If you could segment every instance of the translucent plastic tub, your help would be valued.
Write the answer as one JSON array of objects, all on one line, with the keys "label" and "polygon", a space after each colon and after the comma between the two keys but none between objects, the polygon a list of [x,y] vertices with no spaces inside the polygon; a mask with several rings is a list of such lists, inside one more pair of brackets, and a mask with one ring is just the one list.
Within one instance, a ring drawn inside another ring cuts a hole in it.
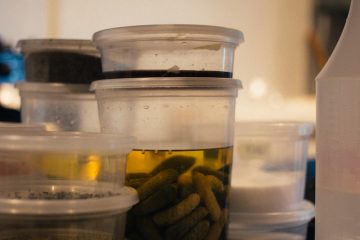
[{"label": "translucent plastic tub", "polygon": [[236,123],[236,130],[234,152],[234,158],[231,195],[231,210],[240,214],[257,213],[278,213],[297,210],[304,201],[305,180],[308,146],[308,141],[313,131],[313,124],[308,123],[288,122],[261,122]]},{"label": "translucent plastic tub", "polygon": [[88,84],[92,81],[101,77],[101,61],[99,55],[99,53],[90,40],[58,39],[25,39],[19,41],[17,44],[25,58],[25,64],[26,80],[30,82],[50,82],[65,83]]},{"label": "translucent plastic tub", "polygon": [[92,36],[95,44],[101,53],[102,61],[102,68],[106,78],[156,77],[232,77],[234,57],[234,51],[238,44],[243,41],[243,34],[238,30],[214,26],[198,25],[146,25],[142,26],[133,26],[108,29],[97,32]]},{"label": "translucent plastic tub", "polygon": [[83,84],[70,84],[48,83],[35,83],[23,82],[16,85],[20,89],[21,103],[21,114],[22,122],[28,124],[45,124],[48,130],[65,131],[74,131],[95,132],[99,132],[99,125],[97,105],[96,99],[94,94],[89,92],[89,85]]},{"label": "translucent plastic tub", "polygon": [[[160,237],[185,239],[193,234],[200,234],[199,239],[208,235],[214,239],[226,239],[223,234],[228,222],[228,192],[231,174],[230,168],[232,161],[233,129],[235,106],[235,100],[240,86],[240,81],[232,79],[204,78],[134,78],[130,79],[107,80],[94,82],[91,88],[95,89],[99,107],[101,131],[135,136],[138,140],[138,144],[128,156],[127,167],[127,185],[137,188],[141,200],[132,210],[130,216],[135,220],[129,223],[128,230],[128,237],[139,234],[154,240]],[[148,230],[149,225],[154,229],[150,238]],[[195,233],[189,230],[194,227],[199,230]],[[183,225],[187,226],[184,230]]]},{"label": "translucent plastic tub", "polygon": [[281,227],[277,229],[270,230],[258,229],[257,231],[251,230],[253,231],[247,231],[243,229],[241,230],[234,228],[230,223],[228,238],[230,240],[307,240],[307,231],[309,220],[304,223],[291,227]]},{"label": "translucent plastic tub", "polygon": [[[19,130],[11,133],[0,134],[0,157],[2,164],[11,162],[14,166],[10,168],[2,167],[0,174],[0,239],[75,239],[123,239],[125,224],[125,216],[128,209],[137,202],[137,194],[135,190],[124,186],[126,156],[133,144],[133,138],[123,138],[107,134],[62,133],[40,132],[25,133]],[[21,166],[26,166],[26,171],[19,171]]]}]

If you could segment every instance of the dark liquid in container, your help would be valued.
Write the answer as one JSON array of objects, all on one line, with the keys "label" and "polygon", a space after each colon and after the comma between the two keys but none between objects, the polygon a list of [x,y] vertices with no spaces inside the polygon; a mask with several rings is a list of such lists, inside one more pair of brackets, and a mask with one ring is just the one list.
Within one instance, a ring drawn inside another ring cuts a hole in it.
[{"label": "dark liquid in container", "polygon": [[162,77],[205,77],[226,78],[232,78],[233,75],[232,72],[216,71],[207,71],[185,70],[173,71],[163,70],[129,70],[125,71],[118,71],[104,72],[103,75],[103,79],[124,78],[129,78]]}]

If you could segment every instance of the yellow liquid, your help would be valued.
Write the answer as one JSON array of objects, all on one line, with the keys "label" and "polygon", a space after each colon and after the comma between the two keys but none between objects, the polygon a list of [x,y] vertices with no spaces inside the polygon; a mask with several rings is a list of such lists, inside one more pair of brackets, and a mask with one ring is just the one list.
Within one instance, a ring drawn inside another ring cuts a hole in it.
[{"label": "yellow liquid", "polygon": [[185,150],[134,150],[128,155],[126,173],[137,173],[141,172],[148,173],[152,171],[155,167],[168,158],[174,156],[179,156],[177,155],[196,158],[195,163],[187,172],[191,171],[191,169],[197,166],[205,166],[215,170],[219,169],[226,165],[231,165],[232,159],[233,149],[231,145],[230,147],[218,148],[201,149]]}]

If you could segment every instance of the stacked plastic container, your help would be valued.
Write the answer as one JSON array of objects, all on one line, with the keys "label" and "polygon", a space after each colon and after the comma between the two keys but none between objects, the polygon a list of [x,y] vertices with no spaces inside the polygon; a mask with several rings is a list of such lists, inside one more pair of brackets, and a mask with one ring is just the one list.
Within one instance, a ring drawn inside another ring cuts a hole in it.
[{"label": "stacked plastic container", "polygon": [[0,123],[0,239],[59,239],[73,240],[124,239],[126,217],[126,213],[138,200],[138,195],[135,189],[125,186],[125,172],[127,155],[135,145],[135,138],[109,134],[93,133],[84,133],[99,131],[97,104],[94,93],[89,92],[89,83],[100,76],[101,68],[99,54],[90,41],[76,40],[23,40],[18,43],[25,56],[27,77],[25,82],[18,84],[22,101],[22,124]]},{"label": "stacked plastic container", "polygon": [[99,127],[96,98],[94,94],[89,92],[89,83],[101,77],[101,61],[98,52],[90,40],[52,39],[28,39],[19,41],[18,45],[25,58],[26,81],[17,85],[20,92],[22,106],[21,111],[22,122],[31,124],[36,123],[45,123],[48,130],[57,131],[74,131],[95,132],[99,132]]},{"label": "stacked plastic container", "polygon": [[304,199],[308,143],[314,128],[313,124],[297,122],[243,122],[236,125],[236,129],[234,149],[234,159],[231,194],[229,239],[301,239],[306,240],[307,225],[314,216],[314,205]]},{"label": "stacked plastic container", "polygon": [[109,29],[95,33],[93,39],[101,54],[104,76],[109,79],[94,82],[91,87],[95,92],[98,101],[101,131],[107,133],[115,133],[136,136],[138,143],[129,155],[127,161],[126,184],[137,189],[141,201],[129,211],[126,237],[132,239],[226,239],[229,208],[229,194],[232,162],[235,102],[241,84],[239,80],[232,79],[234,52],[236,47],[243,39],[242,32],[232,29],[210,26],[188,25],[151,25]]},{"label": "stacked plastic container", "polygon": [[68,239],[124,239],[125,216],[126,211],[138,201],[137,194],[133,188],[124,187],[126,155],[133,144],[133,139],[97,133],[92,134],[80,133],[40,131],[36,129],[32,131],[18,128],[11,131],[0,132],[0,156],[2,168],[0,174],[0,239]]}]

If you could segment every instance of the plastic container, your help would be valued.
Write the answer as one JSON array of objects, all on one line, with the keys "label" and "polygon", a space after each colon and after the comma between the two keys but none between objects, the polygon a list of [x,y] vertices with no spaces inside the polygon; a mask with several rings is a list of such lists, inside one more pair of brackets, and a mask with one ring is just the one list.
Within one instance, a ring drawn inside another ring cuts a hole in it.
[{"label": "plastic container", "polygon": [[145,25],[143,26],[133,26],[108,29],[97,32],[93,36],[94,43],[101,52],[102,60],[102,67],[105,78],[160,77],[226,77],[231,78],[233,70],[234,52],[237,45],[243,41],[243,34],[238,30],[221,27],[201,25]]},{"label": "plastic container", "polygon": [[22,122],[29,124],[45,124],[47,129],[51,131],[72,131],[95,132],[100,132],[97,105],[95,94],[89,92],[89,85],[83,84],[70,84],[48,83],[37,83],[23,82],[16,85],[18,86],[20,92],[21,102],[21,114]]},{"label": "plastic container", "polygon": [[281,228],[264,231],[263,229],[258,229],[258,231],[249,231],[242,229],[237,229],[230,223],[228,240],[307,240],[307,231],[309,220],[307,222],[302,224],[291,227],[281,227]]},{"label": "plastic container", "polygon": [[241,232],[267,232],[279,229],[290,228],[305,224],[309,222],[313,218],[315,214],[315,208],[313,204],[309,201],[303,200],[301,204],[295,209],[291,211],[281,212],[265,212],[261,213],[257,212],[247,213],[241,212],[237,212],[231,209],[230,218],[231,228]]},{"label": "plastic container", "polygon": [[355,239],[360,237],[360,211],[358,206],[360,199],[360,150],[359,146],[360,138],[359,130],[360,102],[360,70],[358,62],[360,55],[360,30],[360,1],[352,1],[346,24],[342,34],[329,60],[316,79],[317,105],[317,127],[316,146],[317,150],[316,161],[316,202],[317,206],[316,227],[316,240],[325,240]]},{"label": "plastic container", "polygon": [[244,214],[251,213],[278,213],[296,210],[300,207],[304,199],[306,168],[308,145],[308,141],[313,131],[314,126],[310,123],[292,122],[244,122],[236,124],[236,132],[234,150],[234,158],[231,195],[231,211]]},{"label": "plastic container", "polygon": [[49,82],[81,84],[90,84],[91,81],[101,78],[101,61],[99,55],[99,53],[90,40],[58,39],[25,39],[19,41],[17,45],[25,58],[25,66],[26,80],[30,82]]},{"label": "plastic container", "polygon": [[[185,227],[179,234],[177,230],[179,225],[191,218],[198,224],[199,232],[205,236],[211,228],[216,227],[217,231],[212,235],[213,239],[224,239],[226,236],[220,236],[223,228],[227,225],[228,199],[228,194],[231,172],[235,102],[240,85],[240,81],[231,79],[209,78],[133,78],[98,81],[93,83],[91,88],[95,90],[99,106],[100,125],[102,131],[135,136],[138,140],[138,144],[128,156],[127,165],[127,184],[136,188],[139,193],[140,203],[133,208],[131,217],[140,216],[139,221],[134,224],[129,223],[128,236],[139,233],[144,236],[149,234],[146,226],[155,226],[158,232],[150,239],[161,236],[171,238],[177,237],[182,238],[189,233],[189,229]],[[218,187],[211,189],[212,183]]]},{"label": "plastic container", "polygon": [[[125,224],[125,212],[138,201],[136,190],[124,186],[126,154],[130,151],[134,139],[105,134],[65,133],[35,132],[29,134],[18,129],[12,133],[0,134],[0,157],[2,164],[0,175],[0,239],[97,239],[123,239]],[[3,166],[7,162],[14,167]],[[26,166],[26,171],[18,166]]]}]

